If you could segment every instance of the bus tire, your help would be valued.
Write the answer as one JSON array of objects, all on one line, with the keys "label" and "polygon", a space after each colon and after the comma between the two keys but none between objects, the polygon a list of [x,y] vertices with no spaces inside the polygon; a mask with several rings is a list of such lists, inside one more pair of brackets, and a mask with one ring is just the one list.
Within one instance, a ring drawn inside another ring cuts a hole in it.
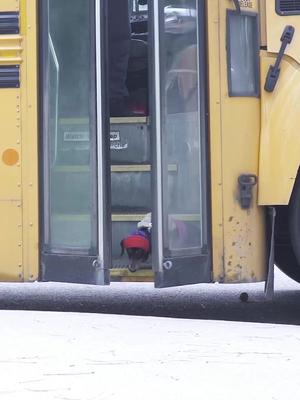
[{"label": "bus tire", "polygon": [[[298,258],[294,249],[295,245],[295,232],[292,233],[292,229],[291,225],[292,215],[296,215],[291,211],[291,202],[289,206],[277,206],[276,209],[275,241],[275,262],[276,266],[284,272],[288,276],[295,281],[300,282],[300,263]],[[292,241],[292,234],[294,238]]]},{"label": "bus tire", "polygon": [[[291,242],[294,253],[299,265],[300,265],[300,264],[300,182],[297,178],[295,185],[291,198],[289,208],[289,230]],[[300,270],[300,266],[299,266],[299,270]]]}]

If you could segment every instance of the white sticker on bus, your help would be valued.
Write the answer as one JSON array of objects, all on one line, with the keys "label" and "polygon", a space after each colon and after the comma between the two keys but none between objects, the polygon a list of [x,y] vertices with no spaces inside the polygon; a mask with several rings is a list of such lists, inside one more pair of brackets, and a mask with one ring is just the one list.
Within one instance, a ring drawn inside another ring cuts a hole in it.
[{"label": "white sticker on bus", "polygon": [[78,142],[89,141],[89,132],[84,131],[80,132],[82,131],[73,132],[67,131],[65,132],[64,133],[64,141],[74,141]]}]

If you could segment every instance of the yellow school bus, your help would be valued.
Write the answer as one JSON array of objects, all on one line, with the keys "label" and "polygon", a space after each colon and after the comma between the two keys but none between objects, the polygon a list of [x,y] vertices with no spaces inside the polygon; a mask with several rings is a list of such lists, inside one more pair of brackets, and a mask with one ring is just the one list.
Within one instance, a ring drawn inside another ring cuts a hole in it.
[{"label": "yellow school bus", "polygon": [[[272,292],[274,262],[293,279],[300,281],[300,132],[300,5],[293,0],[169,0],[129,1],[131,40],[126,83],[131,101],[131,114],[111,117],[109,107],[109,75],[111,66],[107,55],[111,44],[108,35],[110,21],[105,0],[1,0],[0,5],[0,248],[0,281],[28,281],[45,280],[99,284],[108,284],[111,279],[139,281],[154,280],[156,288],[204,282],[236,283],[266,281],[267,293]],[[151,258],[136,272],[129,272],[127,256],[120,257],[120,241],[151,211]]]}]

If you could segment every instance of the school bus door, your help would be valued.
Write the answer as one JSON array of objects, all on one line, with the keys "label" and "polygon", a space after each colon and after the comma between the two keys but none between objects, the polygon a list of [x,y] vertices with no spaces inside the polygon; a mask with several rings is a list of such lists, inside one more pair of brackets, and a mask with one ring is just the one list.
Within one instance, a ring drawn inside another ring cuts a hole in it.
[{"label": "school bus door", "polygon": [[100,284],[109,283],[110,251],[110,202],[107,198],[109,191],[109,165],[107,159],[109,152],[108,117],[105,111],[105,93],[106,83],[103,66],[104,20],[103,0],[47,0],[39,2],[41,61],[40,66],[41,98],[42,164],[43,172],[41,177],[42,195],[41,253],[42,279],[47,280]]},{"label": "school bus door", "polygon": [[208,169],[206,80],[205,17],[205,2],[193,0],[180,1],[176,7],[172,1],[153,0],[150,8],[152,60],[153,64],[152,91],[154,100],[152,104],[153,154],[152,166],[153,170],[153,202],[152,255],[156,287],[172,286],[211,281],[210,230],[208,199]]}]

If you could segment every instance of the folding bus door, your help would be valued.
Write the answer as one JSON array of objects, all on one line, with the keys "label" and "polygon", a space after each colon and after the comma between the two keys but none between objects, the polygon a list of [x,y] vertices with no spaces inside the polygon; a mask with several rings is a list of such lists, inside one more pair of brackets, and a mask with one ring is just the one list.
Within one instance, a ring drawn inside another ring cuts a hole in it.
[{"label": "folding bus door", "polygon": [[41,177],[42,192],[41,203],[43,214],[41,226],[42,239],[41,248],[42,279],[49,280],[101,284],[109,282],[111,228],[109,198],[109,164],[107,160],[109,153],[109,123],[106,109],[104,69],[103,44],[105,20],[103,0],[44,0],[40,2],[41,88],[41,163],[43,170]]},{"label": "folding bus door", "polygon": [[205,66],[206,62],[205,37],[205,1],[185,0],[177,1],[175,6],[171,0],[152,0],[150,7],[153,55],[153,99],[152,120],[154,136],[153,151],[153,215],[152,248],[156,287],[163,287],[211,281],[210,230],[208,199],[208,175],[207,114]]}]

